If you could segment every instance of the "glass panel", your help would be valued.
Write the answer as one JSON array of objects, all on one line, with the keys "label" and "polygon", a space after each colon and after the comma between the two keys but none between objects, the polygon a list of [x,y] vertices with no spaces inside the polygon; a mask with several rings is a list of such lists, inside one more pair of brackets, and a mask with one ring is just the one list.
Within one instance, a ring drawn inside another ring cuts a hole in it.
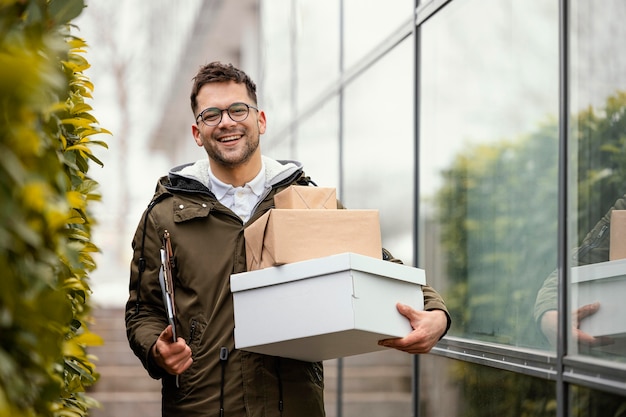
[{"label": "glass panel", "polygon": [[533,318],[535,296],[543,281],[556,268],[558,179],[557,159],[558,143],[558,1],[529,2],[524,0],[458,0],[450,3],[422,25],[421,82],[419,128],[420,217],[419,221],[420,263],[445,298],[454,319],[450,335],[517,346],[546,347],[547,343],[538,330]]},{"label": "glass panel", "polygon": [[293,157],[303,163],[305,171],[318,186],[325,187],[339,188],[339,99],[335,97],[304,120],[299,126],[296,148],[297,152]]},{"label": "glass panel", "polygon": [[[570,147],[572,151],[570,178],[570,247],[575,248],[572,264],[571,283],[571,307],[581,317],[574,335],[579,343],[571,343],[572,351],[618,361],[626,362],[626,307],[623,300],[626,289],[626,220],[626,152],[626,45],[623,41],[626,37],[626,2],[619,0],[609,0],[600,7],[590,0],[572,1],[571,18],[571,124]],[[577,309],[588,305],[586,312]]]},{"label": "glass panel", "polygon": [[414,12],[414,0],[395,0],[391,2],[384,2],[384,8],[379,0],[344,0],[344,65],[347,69],[361,59],[374,47],[383,41],[395,31],[404,22],[411,18]]},{"label": "glass panel", "polygon": [[291,159],[297,159],[293,156],[294,154],[292,135],[288,132],[283,132],[284,134],[277,138],[267,134],[261,137],[261,145],[263,154],[278,160]]},{"label": "glass panel", "polygon": [[479,365],[444,358],[433,355],[421,355],[420,360],[420,416],[425,417],[455,416],[462,417],[556,417],[556,404],[555,383],[541,379]]},{"label": "glass panel", "polygon": [[574,386],[570,390],[570,411],[569,415],[573,417],[622,417],[626,416],[626,397],[589,389],[584,387]]},{"label": "glass panel", "polygon": [[270,137],[285,131],[289,123],[294,119],[295,109],[291,92],[293,87],[291,35],[291,0],[260,1],[261,27],[261,41],[260,49],[262,53],[261,76],[259,80],[259,106],[268,113],[268,132]]},{"label": "glass panel", "polygon": [[340,23],[339,16],[340,2],[327,3],[316,0],[298,0],[296,27],[297,81],[297,94],[298,112],[305,110],[312,100],[327,88],[334,81],[339,78],[339,69]]},{"label": "glass panel", "polygon": [[345,189],[342,193],[342,200],[349,209],[379,209],[380,219],[384,246],[397,258],[401,259],[407,264],[412,264],[413,198],[414,183],[413,118],[414,111],[413,98],[413,39],[407,39],[365,72],[346,88],[344,108],[344,163],[343,172]]}]

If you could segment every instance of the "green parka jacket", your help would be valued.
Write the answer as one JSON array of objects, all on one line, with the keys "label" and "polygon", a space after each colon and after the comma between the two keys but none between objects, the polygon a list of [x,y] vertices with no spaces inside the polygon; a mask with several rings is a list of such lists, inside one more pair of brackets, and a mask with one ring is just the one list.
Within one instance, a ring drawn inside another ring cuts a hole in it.
[{"label": "green parka jacket", "polygon": [[[226,416],[324,417],[323,391],[324,385],[322,364],[268,356],[234,349],[234,330],[233,303],[229,283],[230,274],[246,271],[243,222],[236,214],[218,202],[208,187],[208,159],[176,168],[159,180],[154,197],[141,219],[133,240],[133,256],[128,299],[125,316],[129,345],[152,377],[162,379],[162,416],[219,416],[221,408]],[[192,349],[193,363],[179,378],[179,388],[174,378],[155,364],[150,355],[151,348],[167,324],[158,277],[160,262],[159,251],[165,229],[170,233],[175,265],[174,280],[178,336],[184,338]],[[247,224],[251,223],[273,207],[273,195],[292,184],[310,185],[299,163],[274,161],[263,156],[268,187]],[[447,309],[436,291],[427,286],[424,290],[426,309]],[[222,347],[228,348],[228,358],[219,355]]]}]

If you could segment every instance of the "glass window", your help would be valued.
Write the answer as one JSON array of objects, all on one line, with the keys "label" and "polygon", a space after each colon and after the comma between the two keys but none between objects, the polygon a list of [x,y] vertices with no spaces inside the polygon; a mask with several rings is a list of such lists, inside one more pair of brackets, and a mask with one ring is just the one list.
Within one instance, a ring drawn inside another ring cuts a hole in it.
[{"label": "glass window", "polygon": [[571,411],[569,415],[573,417],[620,417],[626,415],[626,397],[598,391],[583,387],[577,386],[573,386],[570,390],[569,406]]},{"label": "glass window", "polygon": [[295,109],[291,92],[293,88],[291,34],[291,0],[260,1],[261,27],[261,37],[260,48],[263,52],[261,56],[261,75],[259,79],[259,105],[268,113],[268,133],[276,134],[287,128],[288,124],[292,122],[295,116]]},{"label": "glass window", "polygon": [[383,244],[396,257],[412,265],[412,250],[414,178],[413,126],[414,119],[413,39],[407,39],[346,87],[344,107],[344,161],[343,174],[345,189],[342,193],[342,200],[349,209],[378,209],[383,237]]},{"label": "glass window", "polygon": [[296,154],[292,157],[302,162],[306,173],[318,186],[339,188],[339,98],[335,97],[307,117],[298,127],[298,140],[296,146]]},{"label": "glass window", "polygon": [[572,151],[570,174],[570,247],[575,248],[572,260],[570,302],[573,311],[578,311],[581,320],[569,328],[577,327],[574,342],[570,344],[574,352],[626,362],[626,309],[623,300],[626,289],[626,80],[626,27],[623,23],[626,18],[626,3],[619,0],[606,1],[600,9],[590,0],[572,1],[571,16],[571,92],[570,113],[571,127],[569,144]]},{"label": "glass window", "polygon": [[361,59],[377,45],[381,43],[409,18],[413,14],[414,6],[414,0],[398,0],[382,3],[378,0],[343,0],[344,10],[344,67],[347,69]]},{"label": "glass window", "polygon": [[340,3],[328,3],[315,0],[298,0],[296,24],[297,84],[297,98],[298,112],[305,111],[313,99],[331,85],[339,76],[340,18],[339,20]]},{"label": "glass window", "polygon": [[453,416],[464,417],[518,417],[522,416],[543,417],[556,417],[556,386],[554,382],[488,367],[431,355],[421,355],[420,360],[420,416],[425,417]]},{"label": "glass window", "polygon": [[438,290],[442,292],[453,317],[453,325],[450,335],[517,346],[548,347],[545,339],[538,330],[533,315],[536,294],[544,280],[556,267],[558,180],[558,1],[529,2],[524,0],[457,0],[446,5],[435,17],[421,24],[421,63],[419,133],[419,221],[420,263]]}]

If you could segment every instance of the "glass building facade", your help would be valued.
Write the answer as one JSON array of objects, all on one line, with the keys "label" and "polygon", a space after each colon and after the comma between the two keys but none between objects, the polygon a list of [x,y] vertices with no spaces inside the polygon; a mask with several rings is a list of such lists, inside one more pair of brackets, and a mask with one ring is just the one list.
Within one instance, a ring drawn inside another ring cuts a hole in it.
[{"label": "glass building facade", "polygon": [[[347,207],[380,209],[383,245],[404,262],[425,269],[428,282],[444,296],[454,321],[451,330],[430,354],[411,358],[413,402],[408,414],[425,417],[626,416],[626,264],[619,247],[626,244],[626,226],[619,227],[626,193],[626,10],[624,0],[437,0],[380,2],[372,0],[275,0],[259,2],[258,72],[259,103],[269,117],[263,152],[278,159],[298,159],[318,185],[337,187],[339,197]],[[336,415],[342,414],[340,391]]]}]

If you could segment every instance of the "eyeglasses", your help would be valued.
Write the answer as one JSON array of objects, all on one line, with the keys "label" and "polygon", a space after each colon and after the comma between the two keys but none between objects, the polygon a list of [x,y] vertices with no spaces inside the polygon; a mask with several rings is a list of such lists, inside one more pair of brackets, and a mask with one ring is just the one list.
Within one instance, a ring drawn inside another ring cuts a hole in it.
[{"label": "eyeglasses", "polygon": [[196,122],[201,121],[207,126],[217,126],[222,120],[223,111],[226,111],[231,119],[236,122],[242,122],[248,117],[250,108],[257,110],[259,109],[248,104],[239,102],[231,104],[227,109],[220,109],[215,107],[211,107],[204,110],[196,117]]}]

